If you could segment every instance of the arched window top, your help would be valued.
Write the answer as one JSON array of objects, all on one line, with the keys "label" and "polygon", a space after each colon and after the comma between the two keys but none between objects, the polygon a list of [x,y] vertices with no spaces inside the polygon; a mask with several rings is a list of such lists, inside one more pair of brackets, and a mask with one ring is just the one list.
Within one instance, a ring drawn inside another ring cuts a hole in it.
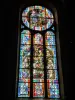
[{"label": "arched window top", "polygon": [[22,20],[25,25],[29,28],[33,30],[39,30],[40,31],[45,30],[49,28],[50,28],[54,21],[54,18],[52,12],[46,8],[41,6],[29,6],[31,7],[27,7],[24,11],[23,9],[22,16]]},{"label": "arched window top", "polygon": [[26,35],[30,35],[30,32],[28,30],[24,30],[20,33],[24,33]]}]

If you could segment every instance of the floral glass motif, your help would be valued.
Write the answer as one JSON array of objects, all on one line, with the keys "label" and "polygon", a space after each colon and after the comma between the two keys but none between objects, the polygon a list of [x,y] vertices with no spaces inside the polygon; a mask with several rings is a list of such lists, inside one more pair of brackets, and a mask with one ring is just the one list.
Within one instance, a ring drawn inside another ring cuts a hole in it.
[{"label": "floral glass motif", "polygon": [[44,83],[33,83],[33,97],[44,97],[45,96],[44,91]]},{"label": "floral glass motif", "polygon": [[22,16],[22,20],[25,25],[29,28],[33,30],[39,30],[40,31],[45,30],[49,28],[51,28],[49,27],[53,24],[54,20],[52,12],[48,10],[48,9],[41,6],[31,6],[27,8],[23,11]]}]

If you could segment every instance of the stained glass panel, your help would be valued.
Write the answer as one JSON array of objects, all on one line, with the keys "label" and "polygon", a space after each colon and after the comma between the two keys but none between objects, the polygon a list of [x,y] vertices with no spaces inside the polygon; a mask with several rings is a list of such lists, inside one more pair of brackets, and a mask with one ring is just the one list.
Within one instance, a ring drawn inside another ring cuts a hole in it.
[{"label": "stained glass panel", "polygon": [[46,47],[46,56],[47,56],[50,57],[48,56],[52,57],[56,57],[56,47],[51,45],[47,46]]},{"label": "stained glass panel", "polygon": [[[40,82],[44,82],[44,66],[43,61],[44,63],[43,58],[44,60],[43,55],[44,57],[43,52],[43,38],[41,34],[38,33],[34,35],[33,40],[33,57],[34,55],[33,60],[33,68],[36,68],[34,69],[33,70],[33,83],[34,81],[33,86],[33,97],[44,97],[43,91],[45,90],[41,90],[39,89],[42,89],[42,86],[38,87],[38,84],[41,85],[39,84],[43,84],[43,88],[44,87],[44,83],[42,83]],[[41,91],[43,92],[41,93],[40,91]],[[40,83],[38,83],[39,81]],[[37,83],[36,84],[36,82],[37,82]],[[37,89],[38,88],[38,91]],[[40,94],[39,95],[39,93],[40,93]]]},{"label": "stained glass panel", "polygon": [[31,44],[31,40],[30,35],[21,34],[21,44]]},{"label": "stained glass panel", "polygon": [[45,93],[44,87],[44,83],[33,83],[33,97],[44,97],[45,96],[44,92]]},{"label": "stained glass panel", "polygon": [[44,78],[44,70],[42,69],[33,69],[33,78],[40,78],[38,79]]},{"label": "stained glass panel", "polygon": [[30,14],[33,9],[34,11],[34,6],[29,6],[31,7],[27,7],[24,11],[23,10],[22,17],[29,17]]},{"label": "stained glass panel", "polygon": [[55,45],[55,36],[51,35],[47,35],[46,33],[45,38],[45,44],[48,45]]},{"label": "stained glass panel", "polygon": [[33,68],[39,68],[43,69],[44,67],[43,61],[43,57],[34,57],[33,60]]},{"label": "stained glass panel", "polygon": [[37,9],[35,8],[34,10],[30,11],[30,18],[34,17],[35,18],[36,17],[41,18],[45,17],[45,7],[43,10],[39,9]]},{"label": "stained glass panel", "polygon": [[58,82],[51,82],[47,83],[48,85],[49,90],[51,88],[53,88],[58,89],[59,87],[59,86]]},{"label": "stained glass panel", "polygon": [[39,45],[34,45],[33,48],[33,56],[43,56],[43,46]]},{"label": "stained glass panel", "polygon": [[28,17],[22,17],[22,20],[25,25],[25,26],[29,27],[29,21],[28,23],[29,19]]},{"label": "stained glass panel", "polygon": [[59,92],[59,84],[55,82],[49,82],[51,83],[47,83],[48,95],[48,97],[55,98],[59,98],[60,97]]},{"label": "stained glass panel", "polygon": [[46,56],[47,65],[47,69],[57,69],[57,63],[56,58],[48,56],[47,58]]},{"label": "stained glass panel", "polygon": [[[54,23],[54,17],[51,11],[44,7],[35,5],[37,6],[33,6],[27,7],[27,8],[23,10],[22,15],[22,19],[21,29],[26,28],[26,29],[29,28],[28,30],[24,30],[21,32],[20,49],[20,53],[19,70],[19,75],[18,92],[18,97],[30,97],[30,91],[32,92],[33,91],[33,97],[45,97],[45,78],[47,81],[47,91],[48,98],[58,98],[60,97],[59,92],[58,72],[57,67],[56,49],[55,33],[54,33],[51,31],[44,31],[43,30],[50,29],[50,26],[53,31],[55,30]],[[32,90],[29,89],[31,89],[30,87],[31,83],[29,82],[33,82],[33,87],[32,85],[31,87],[34,89]],[[30,33],[29,29],[35,30],[33,31],[35,32],[30,31],[32,32]],[[44,73],[47,74],[47,80],[45,77]],[[43,41],[44,35],[45,37],[45,41]],[[37,33],[37,31],[41,31],[41,32]],[[32,34],[32,42],[31,40],[31,36]],[[44,60],[46,62],[46,66],[44,62]],[[46,56],[45,54],[44,50],[45,52],[46,50]],[[42,31],[43,31],[43,33],[42,35]],[[45,45],[42,44],[46,43],[45,44]],[[45,67],[46,69],[46,70],[44,69]],[[34,75],[31,75],[32,74]]]},{"label": "stained glass panel", "polygon": [[[30,97],[30,69],[26,69],[29,68],[30,68],[30,57],[31,49],[30,51],[31,45],[30,46],[31,42],[31,35],[29,31],[27,30],[23,30],[21,33],[21,41],[20,45],[21,43],[20,48],[20,58],[19,71],[19,77],[18,90],[18,97]],[[29,83],[26,83],[27,82]]]},{"label": "stained glass panel", "polygon": [[52,12],[47,9],[41,6],[31,6],[27,8],[23,11],[22,16],[22,20],[25,25],[29,28],[35,30],[39,30],[40,31],[45,30],[49,28],[50,28],[50,27],[53,23],[54,21],[53,14],[51,13]]},{"label": "stained glass panel", "polygon": [[47,69],[47,83],[48,81],[47,86],[48,98],[59,98],[60,97],[59,93],[59,89],[58,76],[57,65],[56,52],[55,38],[55,34],[53,32],[49,31],[47,31],[45,35],[45,39],[46,51],[46,55],[47,67],[46,65]]},{"label": "stained glass panel", "polygon": [[19,81],[25,82],[25,79],[28,79],[29,82],[30,76],[30,70],[28,69],[19,69]]},{"label": "stained glass panel", "polygon": [[[46,27],[47,29],[53,24],[54,20],[55,19],[47,19],[47,23]],[[45,30],[45,29],[44,28],[44,30]]]},{"label": "stained glass panel", "polygon": [[18,97],[29,97],[30,95],[30,83],[19,83],[18,86]]},{"label": "stained glass panel", "polygon": [[40,17],[51,18],[53,18],[53,15],[51,11],[44,7],[40,6],[32,6],[28,7],[23,11],[22,16],[24,17],[27,16],[28,18],[30,13],[32,15],[30,16],[31,18],[33,14],[34,16],[34,14]]},{"label": "stained glass panel", "polygon": [[27,57],[20,55],[20,68],[30,68],[30,57]]},{"label": "stained glass panel", "polygon": [[33,44],[38,44],[43,45],[43,38],[41,34],[38,33],[34,35],[33,38]]},{"label": "stained glass panel", "polygon": [[30,45],[21,45],[20,50],[20,55],[24,56],[22,57],[26,56],[30,56]]},{"label": "stained glass panel", "polygon": [[53,21],[53,19],[48,19],[42,18],[32,17],[34,18],[30,18],[30,28],[34,30],[41,30],[39,31],[44,30],[48,28],[52,25]]},{"label": "stained glass panel", "polygon": [[47,70],[47,79],[51,79],[56,80],[58,79],[58,75],[57,70]]}]

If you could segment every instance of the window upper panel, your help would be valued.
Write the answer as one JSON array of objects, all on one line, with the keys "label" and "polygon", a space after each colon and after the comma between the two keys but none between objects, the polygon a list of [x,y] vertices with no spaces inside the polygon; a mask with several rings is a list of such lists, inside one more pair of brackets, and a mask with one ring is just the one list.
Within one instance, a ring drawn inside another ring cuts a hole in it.
[{"label": "window upper panel", "polygon": [[49,28],[50,28],[54,21],[54,18],[52,12],[46,8],[41,6],[29,6],[31,7],[27,7],[22,13],[22,20],[25,25],[26,26],[31,29],[33,30],[37,30],[40,31],[45,30]]}]

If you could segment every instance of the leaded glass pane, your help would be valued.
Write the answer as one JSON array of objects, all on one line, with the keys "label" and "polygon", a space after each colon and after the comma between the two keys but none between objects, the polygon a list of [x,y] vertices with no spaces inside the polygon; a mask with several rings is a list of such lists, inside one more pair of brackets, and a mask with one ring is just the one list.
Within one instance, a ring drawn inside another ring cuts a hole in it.
[{"label": "leaded glass pane", "polygon": [[33,97],[44,97],[45,95],[44,87],[44,83],[33,83]]}]

